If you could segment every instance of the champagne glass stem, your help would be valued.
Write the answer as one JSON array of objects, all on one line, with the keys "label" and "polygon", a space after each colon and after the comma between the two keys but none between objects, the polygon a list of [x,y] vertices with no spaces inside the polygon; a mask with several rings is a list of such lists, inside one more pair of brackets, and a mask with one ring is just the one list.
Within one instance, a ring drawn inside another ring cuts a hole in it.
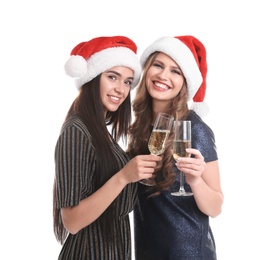
[{"label": "champagne glass stem", "polygon": [[184,178],[187,178],[183,175],[185,174],[181,171],[179,172],[180,174],[180,187],[178,191],[176,192],[172,192],[171,195],[178,196],[191,196],[194,194],[191,192],[186,192],[184,188]]},{"label": "champagne glass stem", "polygon": [[185,193],[184,184],[184,174],[181,170],[180,172],[180,187],[179,192],[181,193]]}]

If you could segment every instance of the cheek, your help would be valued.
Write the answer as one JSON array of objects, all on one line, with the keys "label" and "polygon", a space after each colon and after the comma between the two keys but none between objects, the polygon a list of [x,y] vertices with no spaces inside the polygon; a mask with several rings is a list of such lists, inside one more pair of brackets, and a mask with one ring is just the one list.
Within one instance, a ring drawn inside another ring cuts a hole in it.
[{"label": "cheek", "polygon": [[153,86],[151,85],[154,83],[150,82],[152,81],[146,80],[145,85],[147,92],[150,94],[152,91]]},{"label": "cheek", "polygon": [[174,88],[172,92],[173,98],[179,95],[179,94],[184,86],[184,83],[182,86],[179,82],[179,84],[174,85]]},{"label": "cheek", "polygon": [[152,87],[152,83],[151,79],[153,74],[151,72],[150,74],[150,69],[149,69],[145,76],[145,84],[147,88],[148,89],[151,85]]},{"label": "cheek", "polygon": [[148,79],[154,75],[155,74],[152,70],[152,67],[150,67],[146,73],[145,76],[146,84],[148,80]]},{"label": "cheek", "polygon": [[125,90],[124,96],[125,94],[125,99],[129,96],[130,90],[126,91]]},{"label": "cheek", "polygon": [[177,79],[173,81],[174,87],[175,85],[175,90],[179,92],[181,91],[181,90],[184,86],[184,80],[178,79]]},{"label": "cheek", "polygon": [[128,87],[124,89],[124,93],[123,94],[125,100],[129,95],[131,90],[131,89],[132,88]]}]

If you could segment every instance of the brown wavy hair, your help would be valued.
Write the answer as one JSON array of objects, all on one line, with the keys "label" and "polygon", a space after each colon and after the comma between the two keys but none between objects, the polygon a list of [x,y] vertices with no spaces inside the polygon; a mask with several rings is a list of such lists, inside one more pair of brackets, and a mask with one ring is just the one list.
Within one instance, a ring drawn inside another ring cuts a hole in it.
[{"label": "brown wavy hair", "polygon": [[[152,114],[153,116],[152,105],[152,98],[148,92],[145,85],[146,79],[146,73],[160,52],[155,52],[150,55],[145,64],[143,71],[142,77],[136,92],[135,98],[132,104],[134,115],[134,121],[129,130],[129,139],[127,152],[131,158],[139,154],[144,154],[148,153],[148,141],[152,130],[151,125],[153,121]],[[173,133],[171,131],[166,146],[165,151],[162,155],[162,161],[158,165],[155,172],[155,176],[156,184],[153,196],[159,195],[162,190],[168,190],[170,186],[175,180],[175,174],[173,171],[173,166],[174,160],[172,154]],[[178,95],[173,99],[169,101],[169,106],[167,111],[161,111],[174,116],[175,120],[181,120],[186,118],[189,112],[187,101],[188,97],[187,83],[185,78],[185,83]]]}]

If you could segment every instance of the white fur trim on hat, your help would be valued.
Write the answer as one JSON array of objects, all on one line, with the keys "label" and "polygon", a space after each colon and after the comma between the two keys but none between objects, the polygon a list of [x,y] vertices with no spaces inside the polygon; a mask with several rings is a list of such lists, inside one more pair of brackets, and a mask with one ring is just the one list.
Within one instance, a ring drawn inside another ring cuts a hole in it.
[{"label": "white fur trim on hat", "polygon": [[148,47],[144,51],[140,59],[142,66],[143,66],[150,55],[156,51],[163,52],[172,58],[178,65],[182,71],[187,82],[188,92],[189,93],[188,100],[189,101],[192,99],[199,88],[203,80],[202,76],[196,61],[191,51],[183,42],[176,38],[172,37],[161,37]]},{"label": "white fur trim on hat", "polygon": [[191,106],[191,109],[195,111],[200,117],[204,117],[209,113],[209,109],[208,105],[204,102],[193,102]]},{"label": "white fur trim on hat", "polygon": [[81,56],[77,55],[72,55],[68,60],[64,66],[66,74],[72,77],[77,78],[81,77],[86,74],[87,70],[87,63],[85,59]]},{"label": "white fur trim on hat", "polygon": [[140,79],[141,75],[141,68],[140,64],[136,55],[133,51],[128,48],[124,47],[111,47],[100,51],[90,56],[86,61],[83,57],[79,56],[71,56],[69,60],[65,63],[65,70],[67,74],[73,77],[76,77],[75,82],[77,88],[79,89],[81,86],[90,81],[98,75],[111,68],[117,66],[124,66],[129,68],[134,71],[134,80],[132,86],[133,89],[138,83]]}]

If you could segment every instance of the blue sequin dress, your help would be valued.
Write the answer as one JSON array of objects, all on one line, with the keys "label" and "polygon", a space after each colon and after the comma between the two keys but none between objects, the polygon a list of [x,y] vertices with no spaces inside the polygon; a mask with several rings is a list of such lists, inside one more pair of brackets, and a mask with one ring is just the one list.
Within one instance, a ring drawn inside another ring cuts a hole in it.
[{"label": "blue sequin dress", "polygon": [[[177,168],[173,166],[177,172],[177,179],[169,191],[163,192],[158,196],[151,198],[146,197],[150,194],[147,191],[148,187],[139,183],[139,200],[134,211],[135,252],[136,260],[217,260],[214,238],[209,223],[209,217],[200,211],[196,204],[193,196],[183,197],[172,196],[170,192],[179,190],[179,174]],[[192,121],[192,147],[198,149],[204,157],[206,162],[214,161],[218,159],[216,150],[214,134],[208,126],[196,113],[192,112],[187,119]],[[190,191],[190,187],[186,182],[185,189]]]}]

